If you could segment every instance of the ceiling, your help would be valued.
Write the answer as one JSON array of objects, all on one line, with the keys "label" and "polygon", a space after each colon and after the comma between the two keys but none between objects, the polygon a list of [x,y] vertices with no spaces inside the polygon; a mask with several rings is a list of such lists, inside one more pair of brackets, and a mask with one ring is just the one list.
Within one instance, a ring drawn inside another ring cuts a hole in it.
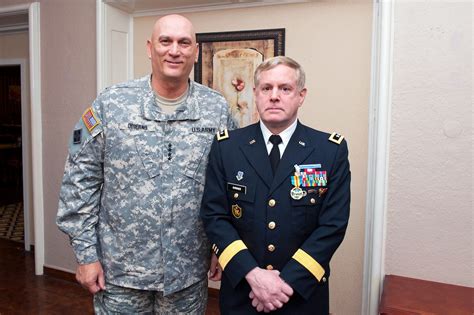
[{"label": "ceiling", "polygon": [[234,7],[253,6],[276,4],[310,2],[313,0],[206,0],[159,0],[161,1],[153,0],[103,0],[103,2],[110,5],[128,12],[137,14],[144,13],[151,11],[162,11],[166,12],[175,11],[177,12],[190,10],[209,9],[230,8]]},{"label": "ceiling", "polygon": [[[149,12],[155,13],[160,10],[164,13],[193,11],[217,9],[245,7],[252,6],[274,5],[281,4],[294,3],[311,2],[317,0],[158,0],[101,0],[105,3],[130,13],[137,14],[145,14]],[[28,30],[28,13],[8,13],[6,14],[0,14],[0,34],[5,33],[24,31]]]}]

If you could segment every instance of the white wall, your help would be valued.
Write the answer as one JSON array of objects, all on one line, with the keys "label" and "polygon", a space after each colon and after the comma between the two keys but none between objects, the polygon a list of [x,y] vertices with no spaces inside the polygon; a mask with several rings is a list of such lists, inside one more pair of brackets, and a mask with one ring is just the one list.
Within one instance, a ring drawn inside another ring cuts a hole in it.
[{"label": "white wall", "polygon": [[473,286],[473,219],[472,210],[473,178],[472,147],[473,143],[472,114],[473,79],[472,66],[472,3],[468,1],[398,1],[395,6],[392,122],[386,248],[386,273],[468,286]]}]

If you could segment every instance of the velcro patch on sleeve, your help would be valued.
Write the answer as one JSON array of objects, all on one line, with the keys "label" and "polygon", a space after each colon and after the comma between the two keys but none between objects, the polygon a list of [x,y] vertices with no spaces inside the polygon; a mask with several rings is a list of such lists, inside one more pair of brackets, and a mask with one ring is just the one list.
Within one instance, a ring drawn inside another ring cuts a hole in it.
[{"label": "velcro patch on sleeve", "polygon": [[92,132],[93,129],[100,124],[100,120],[96,117],[91,107],[89,107],[84,113],[82,116],[82,119],[85,125],[89,132]]}]

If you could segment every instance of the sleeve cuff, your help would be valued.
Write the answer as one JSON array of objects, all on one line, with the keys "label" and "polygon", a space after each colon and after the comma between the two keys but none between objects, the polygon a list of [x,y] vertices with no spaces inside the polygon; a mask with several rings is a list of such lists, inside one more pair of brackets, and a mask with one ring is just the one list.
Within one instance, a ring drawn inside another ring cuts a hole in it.
[{"label": "sleeve cuff", "polygon": [[325,271],[323,267],[313,258],[307,253],[301,249],[298,249],[292,257],[295,260],[311,273],[317,280],[319,283],[323,277],[325,273]]},{"label": "sleeve cuff", "polygon": [[81,248],[83,249],[74,248],[75,255],[77,260],[78,264],[87,264],[95,262],[99,260],[99,258],[97,254],[97,250],[95,246],[89,246],[91,247]]},{"label": "sleeve cuff", "polygon": [[[230,282],[231,286],[235,288],[242,280],[248,272],[258,266],[254,259],[247,247],[242,240],[235,240],[225,248],[219,256],[219,263],[223,270],[224,274]],[[219,251],[216,248],[215,251]]]},{"label": "sleeve cuff", "polygon": [[219,257],[219,263],[222,268],[222,270],[225,270],[226,266],[231,261],[233,257],[241,251],[248,248],[247,247],[241,240],[236,240],[226,247],[223,251]]},{"label": "sleeve cuff", "polygon": [[315,259],[302,249],[298,249],[286,265],[281,271],[280,276],[283,279],[300,295],[307,301],[308,301],[317,289],[323,286],[327,286],[327,278],[329,275],[329,270],[326,271]]}]

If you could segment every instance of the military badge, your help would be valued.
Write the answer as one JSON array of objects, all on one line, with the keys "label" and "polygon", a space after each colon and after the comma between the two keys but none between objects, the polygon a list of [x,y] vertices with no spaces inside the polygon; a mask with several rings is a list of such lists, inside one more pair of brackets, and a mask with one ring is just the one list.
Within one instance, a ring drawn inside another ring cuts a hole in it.
[{"label": "military badge", "polygon": [[319,187],[318,192],[319,197],[323,196],[327,191],[327,188],[320,188]]},{"label": "military badge", "polygon": [[[300,165],[294,164],[295,170],[294,175],[290,177],[291,182],[294,187],[290,190],[290,196],[295,200],[299,200],[309,193],[305,190],[300,187],[318,187],[327,186],[327,171],[317,171],[316,169],[321,168],[321,164],[314,164]],[[324,195],[325,189],[322,194],[320,189],[318,192],[320,197],[323,193]],[[308,191],[314,191],[312,188]]]},{"label": "military badge", "polygon": [[229,138],[228,130],[226,129],[222,130],[220,130],[217,134],[217,140],[220,141],[224,140]]},{"label": "military badge", "polygon": [[241,218],[242,214],[242,209],[239,205],[235,204],[236,205],[232,205],[232,213],[234,217],[238,219]]},{"label": "military badge", "polygon": [[290,192],[290,194],[291,198],[295,200],[299,200],[303,198],[307,194],[306,191],[305,191],[299,187],[293,187]]},{"label": "military badge", "polygon": [[237,180],[239,181],[243,179],[244,172],[242,171],[238,171],[236,177]]},{"label": "military badge", "polygon": [[315,181],[315,186],[319,186],[317,187],[323,186],[327,186],[327,172],[325,171],[315,171],[314,175]]},{"label": "military badge", "polygon": [[295,174],[296,176],[300,176],[300,171],[301,169],[299,165],[295,164],[294,166],[295,170]]},{"label": "military badge", "polygon": [[345,137],[335,132],[333,133],[332,133],[328,140],[337,144],[341,144],[344,138]]},{"label": "military badge", "polygon": [[82,116],[82,119],[85,125],[89,131],[90,132],[98,125],[99,125],[100,122],[95,115],[90,106],[84,113]]},{"label": "military badge", "polygon": [[299,165],[300,169],[306,169],[304,170],[311,169],[317,169],[321,168],[321,164],[306,164],[304,165]]},{"label": "military badge", "polygon": [[291,198],[295,200],[299,200],[306,196],[307,192],[304,190],[300,188],[302,181],[301,167],[296,164],[293,166],[295,167],[295,171],[294,176],[291,176],[291,182],[294,187],[290,190],[290,194]]}]

